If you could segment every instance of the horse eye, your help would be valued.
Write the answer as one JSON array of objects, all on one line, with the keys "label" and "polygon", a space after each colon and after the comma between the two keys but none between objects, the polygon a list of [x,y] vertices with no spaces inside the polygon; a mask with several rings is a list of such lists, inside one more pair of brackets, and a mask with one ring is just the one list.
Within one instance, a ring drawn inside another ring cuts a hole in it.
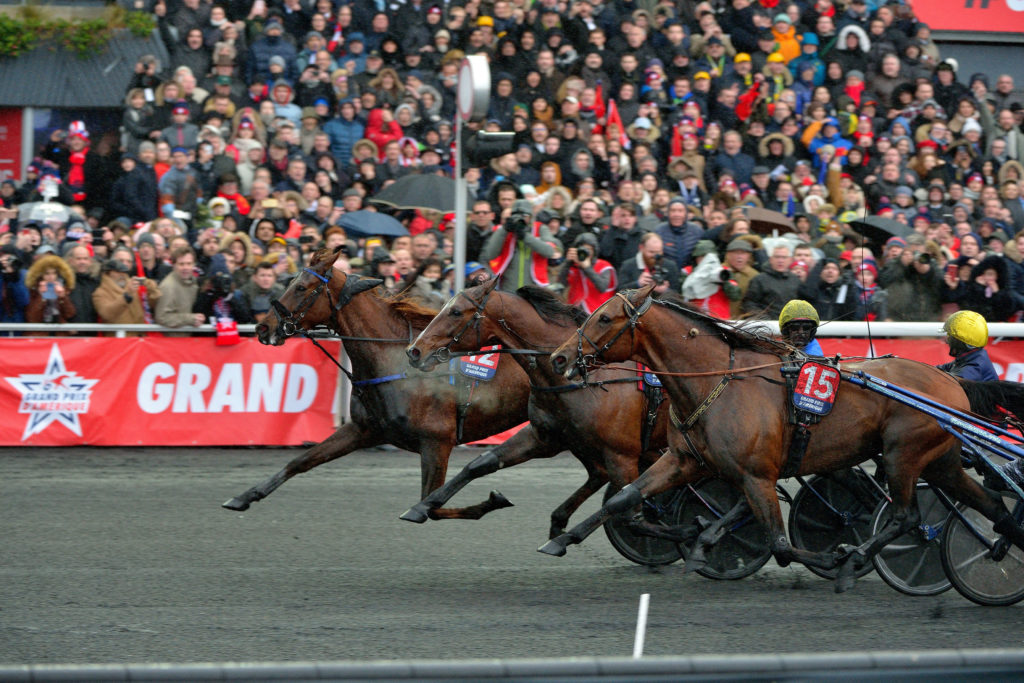
[{"label": "horse eye", "polygon": [[454,307],[453,306],[450,310],[449,315],[453,317],[458,317],[461,315],[461,311]]},{"label": "horse eye", "polygon": [[296,291],[300,292],[304,292],[307,288],[303,285],[299,284],[296,287]]},{"label": "horse eye", "polygon": [[599,317],[599,322],[604,323],[602,324],[607,324],[611,322],[611,320],[607,315],[603,314]]}]

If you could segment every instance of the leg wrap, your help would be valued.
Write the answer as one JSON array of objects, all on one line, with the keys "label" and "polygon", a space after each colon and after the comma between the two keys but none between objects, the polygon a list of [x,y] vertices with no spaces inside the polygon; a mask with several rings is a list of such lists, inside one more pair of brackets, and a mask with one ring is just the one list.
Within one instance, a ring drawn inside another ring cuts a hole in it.
[{"label": "leg wrap", "polygon": [[644,499],[642,493],[631,484],[624,487],[617,493],[610,498],[605,505],[605,510],[612,514],[617,514],[631,509],[641,504]]},{"label": "leg wrap", "polygon": [[491,450],[479,456],[469,463],[466,467],[467,474],[475,478],[496,472],[500,467],[499,457],[495,451]]}]

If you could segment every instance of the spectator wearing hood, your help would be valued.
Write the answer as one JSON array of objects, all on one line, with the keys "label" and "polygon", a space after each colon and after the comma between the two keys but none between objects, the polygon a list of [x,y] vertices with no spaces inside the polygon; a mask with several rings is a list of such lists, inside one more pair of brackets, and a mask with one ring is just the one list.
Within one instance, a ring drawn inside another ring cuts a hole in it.
[{"label": "spectator wearing hood", "polygon": [[591,232],[583,232],[576,236],[566,254],[566,258],[560,272],[559,282],[565,289],[567,304],[580,306],[589,315],[614,294],[617,288],[617,278],[615,268],[609,262],[598,257],[598,236]]},{"label": "spectator wearing hood", "polygon": [[723,264],[719,261],[714,242],[707,240],[699,240],[692,251],[695,265],[682,284],[682,296],[686,301],[699,310],[720,319],[729,319],[731,303],[742,299],[743,294],[737,282],[733,280],[731,271],[723,268]]},{"label": "spectator wearing hood", "polygon": [[249,52],[249,57],[246,61],[246,82],[251,83],[257,76],[271,81],[270,62],[271,58],[276,56],[283,58],[285,65],[284,78],[294,81],[296,77],[295,64],[297,53],[294,45],[283,38],[283,26],[277,17],[272,16],[264,26],[264,35],[252,43]]},{"label": "spectator wearing hood", "polygon": [[517,103],[513,97],[514,80],[511,74],[504,72],[497,74],[494,88],[487,113],[487,119],[497,121],[502,130],[510,130],[514,111]]},{"label": "spectator wearing hood", "polygon": [[801,55],[792,60],[787,64],[793,77],[798,77],[807,65],[813,66],[814,71],[812,81],[815,86],[823,84],[825,79],[825,64],[818,54],[819,38],[815,33],[805,33],[802,38],[801,45]]},{"label": "spectator wearing hood", "polygon": [[669,201],[667,209],[667,220],[659,226],[655,231],[661,238],[666,261],[674,264],[675,268],[681,269],[690,263],[693,250],[703,233],[701,226],[688,220],[689,210],[685,201],[680,197],[675,197]]},{"label": "spectator wearing hood", "polygon": [[29,293],[29,300],[25,310],[25,321],[32,323],[67,323],[75,316],[76,311],[71,294],[75,286],[75,275],[70,266],[53,251],[52,247],[40,247],[40,250],[49,249],[48,253],[38,258],[29,268],[25,276],[25,285]]},{"label": "spectator wearing hood", "polygon": [[961,310],[970,310],[979,313],[989,322],[1005,322],[1018,309],[1011,292],[1008,265],[1003,256],[991,255],[984,258],[971,269],[969,280],[963,281],[946,278],[946,285],[954,284],[947,296],[947,300],[958,304]]},{"label": "spectator wearing hood", "polygon": [[356,117],[355,105],[351,99],[344,99],[339,104],[339,115],[332,118],[323,125],[323,131],[329,136],[331,154],[339,164],[345,164],[352,156],[352,147],[359,140],[363,138],[365,127]]}]

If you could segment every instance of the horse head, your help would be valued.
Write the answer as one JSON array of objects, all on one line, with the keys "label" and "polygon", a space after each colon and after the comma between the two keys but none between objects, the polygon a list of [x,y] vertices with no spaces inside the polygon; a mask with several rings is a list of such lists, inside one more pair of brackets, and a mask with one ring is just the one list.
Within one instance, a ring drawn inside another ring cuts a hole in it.
[{"label": "horse head", "polygon": [[[481,332],[481,322],[487,317],[484,312],[497,283],[497,278],[493,278],[483,284],[461,291],[449,300],[436,316],[406,350],[411,366],[428,372],[438,364],[447,361],[452,351],[470,351],[478,349],[490,339]],[[466,334],[472,331],[476,334]]]},{"label": "horse head", "polygon": [[323,249],[314,254],[309,266],[304,268],[291,282],[280,298],[271,301],[271,311],[256,327],[257,337],[262,344],[282,345],[287,338],[320,325],[333,326],[333,317],[357,294],[379,285],[381,281],[377,279],[363,278],[357,275],[349,275],[337,270],[333,266],[341,247],[331,250]]},{"label": "horse head", "polygon": [[635,329],[639,324],[639,319],[649,308],[652,302],[651,295],[653,284],[640,289],[619,292],[596,309],[577,330],[576,339],[570,338],[551,354],[550,359],[555,372],[563,373],[572,380],[577,374],[584,375],[588,367],[598,362],[611,362],[628,360],[632,353]]}]

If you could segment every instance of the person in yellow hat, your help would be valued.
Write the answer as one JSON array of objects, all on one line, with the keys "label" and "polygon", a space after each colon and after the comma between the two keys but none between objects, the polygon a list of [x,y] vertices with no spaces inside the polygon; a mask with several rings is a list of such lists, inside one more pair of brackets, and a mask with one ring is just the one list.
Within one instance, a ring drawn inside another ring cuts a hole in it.
[{"label": "person in yellow hat", "polygon": [[784,306],[779,316],[779,326],[784,340],[811,356],[824,356],[823,351],[819,343],[815,338],[820,321],[819,315],[813,305],[804,300],[792,299]]},{"label": "person in yellow hat", "polygon": [[949,346],[949,354],[955,360],[938,366],[938,368],[963,379],[974,381],[995,381],[999,379],[985,348],[988,342],[988,328],[984,317],[975,311],[962,310],[951,315],[944,323],[945,341]]}]

